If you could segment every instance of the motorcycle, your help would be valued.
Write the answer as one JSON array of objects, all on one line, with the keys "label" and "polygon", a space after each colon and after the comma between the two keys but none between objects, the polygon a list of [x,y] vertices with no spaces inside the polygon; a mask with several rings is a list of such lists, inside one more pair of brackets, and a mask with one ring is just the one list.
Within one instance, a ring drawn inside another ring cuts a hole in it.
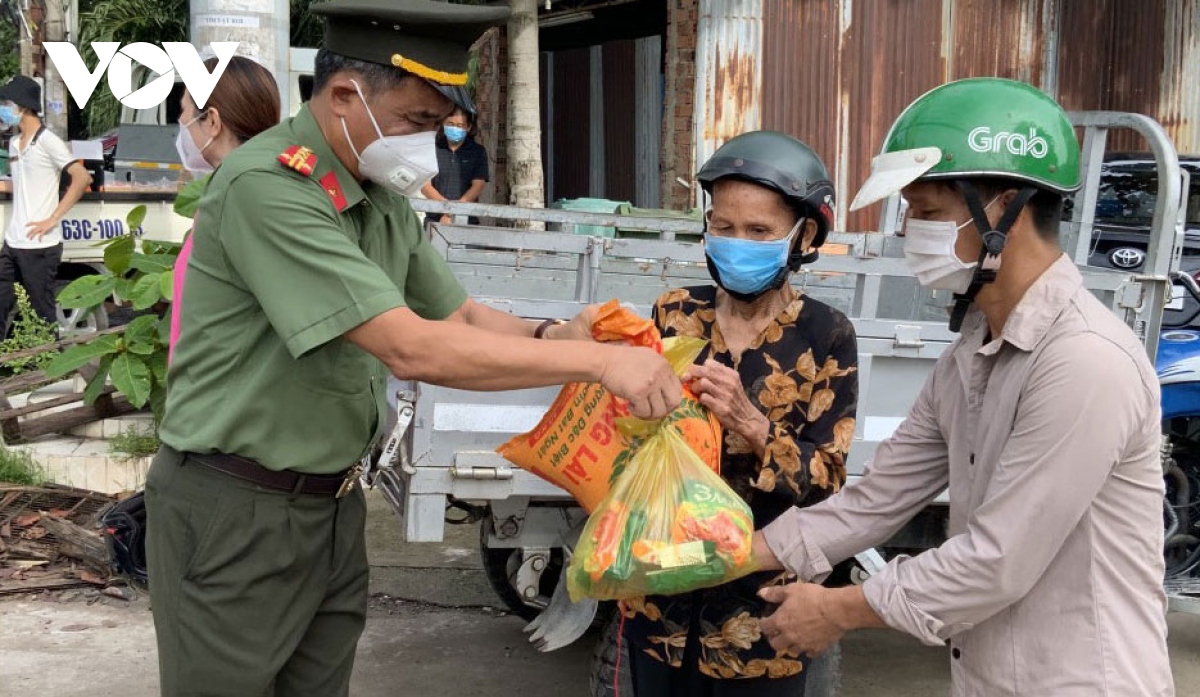
[{"label": "motorcycle", "polygon": [[1173,290],[1172,299],[1165,310],[1156,361],[1156,369],[1161,389],[1163,436],[1162,454],[1166,489],[1164,504],[1166,587],[1174,606],[1181,600],[1200,603],[1200,285],[1189,273],[1172,274]]}]

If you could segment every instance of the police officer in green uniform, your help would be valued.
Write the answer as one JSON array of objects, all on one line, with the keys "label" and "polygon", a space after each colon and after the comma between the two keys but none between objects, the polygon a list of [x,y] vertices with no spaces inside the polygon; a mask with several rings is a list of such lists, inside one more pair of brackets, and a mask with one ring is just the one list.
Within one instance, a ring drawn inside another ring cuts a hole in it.
[{"label": "police officer in green uniform", "polygon": [[464,91],[469,47],[487,28],[505,21],[508,9],[413,0],[334,0],[313,7],[328,20],[325,46],[316,59],[313,99],[298,115],[242,145],[216,170],[199,206],[162,437],[147,483],[149,575],[164,695],[258,696],[345,695],[366,613],[368,569],[364,540],[365,501],[350,471],[382,434],[386,375],[475,390],[519,389],[575,381],[598,381],[626,399],[641,417],[664,416],[679,400],[681,386],[662,358],[650,351],[588,341],[588,312],[561,326],[522,320],[471,301],[426,238],[405,196],[417,192],[436,172],[434,133],[455,106],[470,107]]}]

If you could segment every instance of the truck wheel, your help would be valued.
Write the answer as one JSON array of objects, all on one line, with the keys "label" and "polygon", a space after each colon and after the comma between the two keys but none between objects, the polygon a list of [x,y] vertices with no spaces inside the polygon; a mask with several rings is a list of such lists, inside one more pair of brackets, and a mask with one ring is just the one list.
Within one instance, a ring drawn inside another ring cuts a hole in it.
[{"label": "truck wheel", "polygon": [[805,697],[836,697],[840,695],[841,685],[841,665],[842,649],[840,643],[832,646],[827,652],[813,660],[809,665],[804,692]]},{"label": "truck wheel", "polygon": [[[629,657],[627,645],[622,641],[619,648],[620,658],[618,666],[618,636],[621,618],[618,612],[614,612],[605,626],[593,652],[589,678],[589,694],[593,697],[635,697],[629,670]],[[614,690],[614,681],[619,679],[618,690]]]},{"label": "truck wheel", "polygon": [[[90,311],[75,309],[66,309],[56,304],[55,309],[57,321],[64,335],[92,333],[109,328],[109,320],[107,311],[103,305]],[[54,285],[55,296],[72,281],[69,280],[57,280]]]},{"label": "truck wheel", "polygon": [[[617,667],[618,646],[617,641],[621,618],[615,613],[604,630],[593,652],[589,683],[591,697],[636,697],[628,670],[629,658],[627,645],[623,641],[620,648],[620,668]],[[804,697],[836,697],[840,694],[841,680],[841,643],[833,645],[830,650],[810,663],[804,691]],[[619,679],[619,696],[614,689],[614,678]]]},{"label": "truck wheel", "polygon": [[[481,558],[489,584],[506,607],[514,614],[526,620],[531,620],[539,614],[540,609],[526,604],[510,581],[514,577],[521,563],[521,549],[503,548],[488,548],[488,540],[493,531],[493,522],[490,516],[483,518],[480,529],[480,542]],[[541,594],[547,601],[553,593],[559,577],[563,570],[563,559],[561,550],[556,549],[551,552],[550,561],[540,578],[539,588]]]}]

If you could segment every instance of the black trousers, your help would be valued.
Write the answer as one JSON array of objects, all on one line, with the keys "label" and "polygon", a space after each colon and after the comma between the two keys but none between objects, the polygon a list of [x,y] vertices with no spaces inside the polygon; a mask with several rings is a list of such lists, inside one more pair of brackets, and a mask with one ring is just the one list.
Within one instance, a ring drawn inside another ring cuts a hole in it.
[{"label": "black trousers", "polygon": [[674,668],[651,657],[631,646],[626,650],[623,644],[621,653],[629,659],[629,673],[635,695],[618,695],[618,697],[804,697],[807,672],[784,678],[713,679],[699,671],[700,650],[699,629],[700,623],[698,613],[693,614],[680,667]]},{"label": "black trousers", "polygon": [[4,244],[0,252],[0,329],[0,339],[8,335],[10,317],[16,305],[14,283],[19,283],[25,288],[33,308],[40,317],[50,323],[56,323],[56,303],[54,288],[58,269],[63,253],[63,244],[51,247],[32,249],[16,249]]}]

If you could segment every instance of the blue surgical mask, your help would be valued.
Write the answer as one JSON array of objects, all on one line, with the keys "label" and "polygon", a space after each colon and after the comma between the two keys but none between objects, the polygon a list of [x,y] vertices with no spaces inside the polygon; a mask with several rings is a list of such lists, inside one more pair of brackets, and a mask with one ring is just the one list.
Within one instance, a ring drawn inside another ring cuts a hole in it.
[{"label": "blue surgical mask", "polygon": [[467,133],[466,129],[449,125],[445,125],[444,130],[446,137],[449,142],[457,144],[462,142],[465,140]]},{"label": "blue surgical mask", "polygon": [[745,296],[755,296],[767,290],[774,283],[781,271],[787,267],[789,252],[800,225],[805,221],[802,217],[785,237],[778,240],[760,241],[722,237],[707,233],[704,238],[705,250],[715,281],[725,290]]},{"label": "blue surgical mask", "polygon": [[21,115],[18,109],[10,105],[0,105],[0,122],[6,127],[13,127],[20,123],[21,119]]}]

